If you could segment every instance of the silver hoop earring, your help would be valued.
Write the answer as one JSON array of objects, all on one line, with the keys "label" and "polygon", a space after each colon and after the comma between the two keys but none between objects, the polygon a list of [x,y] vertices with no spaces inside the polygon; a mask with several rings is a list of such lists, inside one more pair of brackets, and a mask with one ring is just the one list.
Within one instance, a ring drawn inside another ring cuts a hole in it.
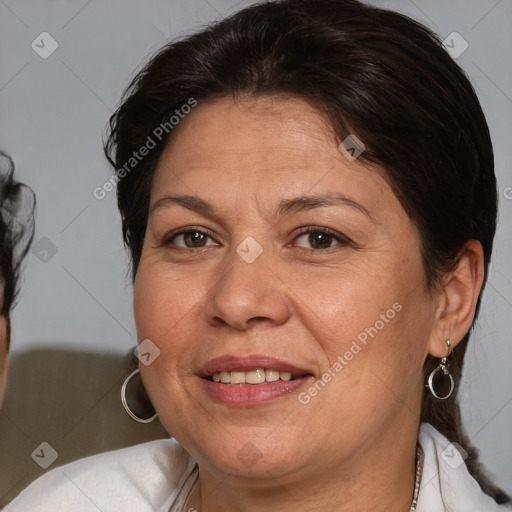
[{"label": "silver hoop earring", "polygon": [[[158,416],[152,405],[142,383],[140,376],[140,371],[137,367],[126,379],[123,383],[121,390],[121,401],[124,408],[127,413],[131,418],[140,423],[150,423]],[[132,381],[133,377],[136,380]]]},{"label": "silver hoop earring", "polygon": [[[455,383],[453,377],[449,371],[450,364],[447,360],[451,353],[450,346],[450,340],[447,340],[448,350],[448,356],[442,358],[438,367],[433,370],[430,374],[428,378],[428,384],[425,386],[428,387],[434,397],[440,400],[446,400],[452,395],[455,388]],[[446,382],[441,384],[443,390],[447,388],[446,383],[449,382],[449,390],[444,396],[437,393],[435,389],[435,385],[439,385],[439,377]],[[436,374],[437,376],[437,384],[434,383],[434,379],[436,378]],[[443,372],[438,375],[439,372]]]}]

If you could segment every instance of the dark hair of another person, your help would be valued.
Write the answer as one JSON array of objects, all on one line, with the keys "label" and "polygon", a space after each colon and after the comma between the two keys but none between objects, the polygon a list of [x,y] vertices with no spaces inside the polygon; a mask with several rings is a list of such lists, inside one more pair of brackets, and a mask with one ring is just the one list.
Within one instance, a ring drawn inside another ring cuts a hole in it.
[{"label": "dark hair of another person", "polygon": [[14,179],[14,165],[12,159],[0,150],[0,291],[4,294],[0,302],[2,306],[0,314],[5,317],[7,333],[7,343],[9,347],[11,330],[10,313],[18,297],[21,266],[28,251],[34,235],[35,196],[30,188]]},{"label": "dark hair of another person", "polygon": [[[486,275],[491,255],[497,215],[497,192],[492,144],[484,114],[468,78],[445,50],[439,38],[423,25],[401,14],[363,4],[356,0],[281,0],[251,6],[192,35],[164,46],[138,74],[124,93],[122,105],[111,118],[105,153],[115,169],[121,169],[150,136],[158,143],[136,167],[119,180],[117,191],[124,240],[131,254],[133,280],[136,274],[147,224],[151,185],[156,165],[171,132],[159,142],[151,133],[192,98],[200,102],[223,98],[275,96],[303,99],[327,117],[340,142],[353,132],[366,147],[359,159],[378,165],[421,236],[421,249],[427,287],[431,290],[438,285],[443,273],[455,268],[466,241],[476,239],[483,245]],[[500,503],[509,499],[484,477],[476,454],[462,430],[456,393],[444,401],[436,400],[426,388],[422,401],[421,421],[429,422],[451,441],[460,443],[469,452],[468,467],[484,490]],[[450,356],[451,371],[458,386],[470,331]],[[425,377],[440,363],[429,355],[424,366]]]}]

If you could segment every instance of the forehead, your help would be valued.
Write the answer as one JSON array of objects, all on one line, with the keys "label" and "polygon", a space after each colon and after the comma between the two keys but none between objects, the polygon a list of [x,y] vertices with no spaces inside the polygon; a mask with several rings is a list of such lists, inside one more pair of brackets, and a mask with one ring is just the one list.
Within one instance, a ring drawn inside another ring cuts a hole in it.
[{"label": "forehead", "polygon": [[175,127],[158,164],[153,183],[153,193],[163,186],[187,187],[232,185],[235,180],[238,187],[248,184],[259,189],[267,187],[284,186],[303,192],[318,184],[327,187],[343,187],[348,181],[364,184],[370,176],[373,182],[383,181],[376,168],[357,161],[349,162],[338,149],[338,141],[326,117],[303,100],[274,97],[257,97],[235,101],[229,98],[201,103],[196,107]]},{"label": "forehead", "polygon": [[176,159],[185,164],[204,163],[205,159],[221,160],[225,166],[231,159],[236,165],[245,159],[252,163],[255,159],[265,161],[270,159],[277,165],[282,162],[277,153],[284,150],[284,160],[289,161],[295,152],[301,160],[314,161],[322,151],[327,158],[326,149],[333,156],[337,156],[334,134],[324,118],[316,110],[300,100],[263,97],[235,101],[228,98],[200,104],[183,120],[172,135],[164,153],[172,161]]}]

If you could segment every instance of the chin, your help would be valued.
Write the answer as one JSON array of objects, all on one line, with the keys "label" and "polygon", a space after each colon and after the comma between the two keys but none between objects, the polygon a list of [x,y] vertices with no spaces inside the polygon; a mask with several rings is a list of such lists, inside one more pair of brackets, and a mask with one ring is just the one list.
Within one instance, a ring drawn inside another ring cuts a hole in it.
[{"label": "chin", "polygon": [[189,438],[177,439],[199,464],[209,468],[212,472],[235,476],[268,479],[270,473],[274,477],[282,477],[298,469],[294,466],[304,467],[306,455],[304,451],[304,442],[296,441],[294,436],[288,431],[279,436],[273,434],[266,424],[265,427],[242,428],[224,427],[217,424],[216,431],[208,430],[200,434],[195,430],[193,439]]}]

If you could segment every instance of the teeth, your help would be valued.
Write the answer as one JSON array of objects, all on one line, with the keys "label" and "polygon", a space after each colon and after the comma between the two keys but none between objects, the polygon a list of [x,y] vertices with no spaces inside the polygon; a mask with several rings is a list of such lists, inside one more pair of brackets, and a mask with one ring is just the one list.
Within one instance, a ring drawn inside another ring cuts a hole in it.
[{"label": "teeth", "polygon": [[244,384],[246,381],[246,373],[244,372],[231,372],[230,376],[230,380],[231,384]]},{"label": "teeth", "polygon": [[250,384],[254,385],[266,382],[274,382],[280,380],[285,381],[289,381],[293,378],[290,372],[281,372],[271,369],[257,369],[246,372],[235,371],[229,372],[223,371],[214,373],[212,377],[213,381],[228,384]]},{"label": "teeth", "polygon": [[266,370],[265,371],[265,380],[268,382],[273,382],[279,380],[279,374],[281,373],[275,370],[268,369]]},{"label": "teeth", "polygon": [[249,384],[259,384],[265,382],[265,378],[266,373],[265,370],[263,370],[257,369],[259,370],[250,371],[245,374],[245,382]]}]

